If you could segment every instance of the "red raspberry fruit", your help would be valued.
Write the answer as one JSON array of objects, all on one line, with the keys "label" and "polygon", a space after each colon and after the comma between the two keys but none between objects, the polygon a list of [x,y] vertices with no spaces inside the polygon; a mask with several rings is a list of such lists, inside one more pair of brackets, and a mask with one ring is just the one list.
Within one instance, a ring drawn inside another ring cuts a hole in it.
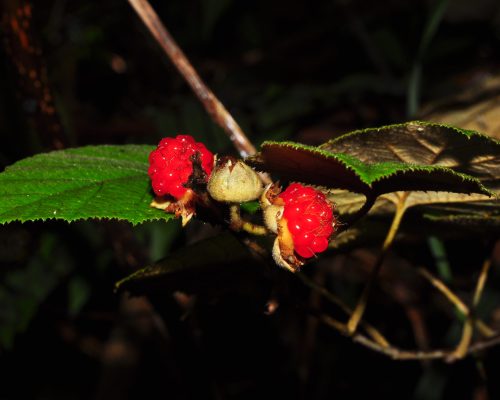
[{"label": "red raspberry fruit", "polygon": [[287,219],[287,225],[292,237],[294,245],[294,251],[303,258],[308,258],[312,257],[317,253],[325,251],[328,246],[328,240],[334,230],[334,219],[332,205],[326,198],[324,194],[313,188],[304,186],[300,184],[293,183],[283,192],[279,196],[284,202],[283,218]]},{"label": "red raspberry fruit", "polygon": [[188,188],[185,186],[193,172],[193,163],[192,156],[198,153],[202,168],[208,178],[213,168],[214,158],[213,154],[201,143],[196,142],[190,135],[179,135],[174,138],[168,137],[161,140],[156,150],[152,151],[149,156],[149,165],[148,173],[152,181],[152,187],[157,196],[170,195],[178,200],[182,198]]}]

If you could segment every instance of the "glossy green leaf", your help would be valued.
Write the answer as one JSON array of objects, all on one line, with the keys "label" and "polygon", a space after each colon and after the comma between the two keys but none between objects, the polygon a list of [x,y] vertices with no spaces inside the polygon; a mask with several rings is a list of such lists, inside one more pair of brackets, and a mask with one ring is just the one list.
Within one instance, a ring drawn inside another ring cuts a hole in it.
[{"label": "glossy green leaf", "polygon": [[153,198],[147,173],[149,153],[154,147],[145,145],[104,145],[77,148],[41,154],[22,160],[8,167],[0,175],[0,223],[54,219],[69,221],[84,219],[113,219],[126,220],[134,224],[154,220],[169,220],[172,216],[149,206]]}]

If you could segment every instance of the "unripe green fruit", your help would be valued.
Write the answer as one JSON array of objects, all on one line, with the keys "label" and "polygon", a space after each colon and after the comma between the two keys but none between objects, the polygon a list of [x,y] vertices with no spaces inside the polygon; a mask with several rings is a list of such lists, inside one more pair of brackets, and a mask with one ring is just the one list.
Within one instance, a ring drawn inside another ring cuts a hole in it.
[{"label": "unripe green fruit", "polygon": [[255,200],[260,196],[263,190],[263,185],[257,173],[250,167],[242,161],[231,157],[225,157],[218,161],[216,166],[212,173],[208,182],[207,189],[211,197],[216,200],[221,202],[238,203]]}]

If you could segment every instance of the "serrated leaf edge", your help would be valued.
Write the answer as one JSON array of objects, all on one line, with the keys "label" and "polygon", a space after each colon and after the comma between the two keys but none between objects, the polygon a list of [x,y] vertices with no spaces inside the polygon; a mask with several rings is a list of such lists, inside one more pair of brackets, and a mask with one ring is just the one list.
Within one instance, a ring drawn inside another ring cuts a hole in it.
[{"label": "serrated leaf edge", "polygon": [[421,126],[440,127],[454,131],[468,138],[477,137],[486,141],[492,142],[499,145],[500,141],[495,138],[473,130],[464,129],[449,125],[423,121],[415,120],[402,123],[387,125],[381,127],[360,129],[345,133],[336,138],[330,140],[318,147],[321,148],[349,137],[373,132],[382,133],[388,129],[403,128],[412,125]]},{"label": "serrated leaf edge", "polygon": [[[489,196],[495,195],[481,183],[478,179],[466,174],[457,172],[447,167],[393,162],[371,163],[365,163],[353,156],[343,153],[335,153],[316,147],[289,141],[282,142],[270,141],[266,141],[261,144],[261,149],[271,146],[288,147],[297,150],[319,155],[328,159],[333,159],[342,164],[345,168],[354,172],[361,182],[371,189],[373,184],[398,174],[404,174],[409,171],[414,172],[430,172],[437,171],[461,178],[466,181],[476,184],[478,186],[479,192]],[[367,172],[366,168],[372,166],[376,167],[385,166],[397,167],[399,170],[372,180],[368,180],[361,176],[358,169],[354,168],[350,165],[346,164],[348,162],[358,164],[358,168],[363,169],[363,172]]]}]

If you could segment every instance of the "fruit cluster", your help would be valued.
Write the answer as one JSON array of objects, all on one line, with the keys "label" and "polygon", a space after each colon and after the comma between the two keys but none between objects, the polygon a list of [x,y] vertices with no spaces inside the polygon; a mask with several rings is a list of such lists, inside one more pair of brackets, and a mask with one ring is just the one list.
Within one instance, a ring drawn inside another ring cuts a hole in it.
[{"label": "fruit cluster", "polygon": [[[273,257],[278,265],[295,272],[304,263],[304,259],[309,258],[327,249],[330,237],[334,231],[335,220],[332,205],[321,191],[294,182],[281,193],[279,185],[271,184],[264,190],[261,180],[255,171],[242,161],[227,157],[220,158],[215,166],[214,156],[202,143],[198,143],[189,135],[179,135],[174,138],[163,138],[149,157],[150,166],[148,171],[154,192],[158,196],[151,205],[182,218],[183,226],[187,223],[195,213],[196,205],[209,206],[214,202],[230,204],[232,229],[240,230],[243,226],[260,232],[272,231],[277,235],[273,249]],[[257,228],[250,223],[242,220],[239,211],[239,203],[259,199],[267,228]]]}]

